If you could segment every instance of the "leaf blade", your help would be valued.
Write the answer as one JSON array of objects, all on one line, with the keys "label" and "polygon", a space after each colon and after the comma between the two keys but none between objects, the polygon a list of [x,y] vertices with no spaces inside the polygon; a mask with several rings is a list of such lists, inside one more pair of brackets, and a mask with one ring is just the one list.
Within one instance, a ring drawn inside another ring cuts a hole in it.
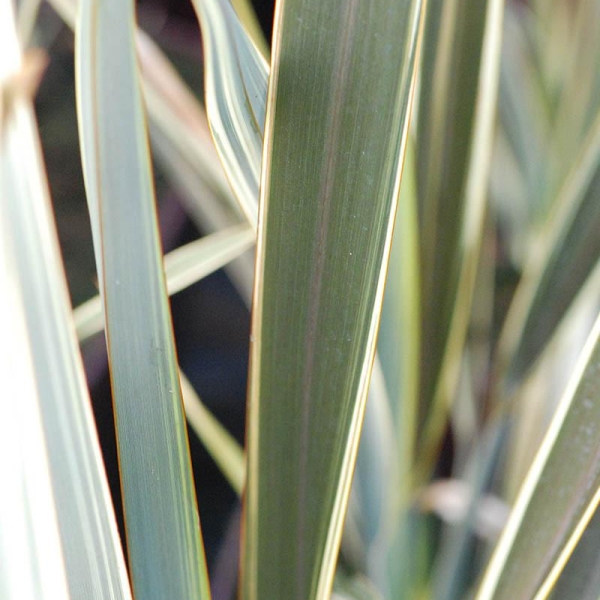
[{"label": "leaf blade", "polygon": [[[109,597],[125,600],[131,597],[124,560],[103,465],[80,354],[72,323],[70,302],[53,217],[39,139],[30,96],[33,90],[16,88],[12,95],[2,90],[5,105],[0,124],[1,211],[6,222],[3,227],[10,227],[16,273],[14,285],[21,290],[23,316],[27,328],[25,344],[31,360],[30,381],[35,383],[38,406],[34,410],[34,420],[39,419],[42,432],[40,440],[31,439],[32,447],[39,449],[41,441],[46,456],[56,513],[48,517],[50,521],[57,521],[62,547],[58,551],[64,564],[57,571],[65,571],[69,595],[98,599]],[[11,32],[11,2],[2,2],[0,23],[2,44],[0,63],[0,81],[24,67],[14,28]],[[40,482],[40,495],[44,484]]]},{"label": "leaf blade", "polygon": [[134,42],[135,20],[133,2],[123,3],[119,0],[100,3],[86,1],[82,3],[77,38],[77,75],[78,109],[83,165],[100,281],[105,305],[107,341],[113,391],[131,577],[136,598],[210,598],[192,475],[175,351],[162,267],[146,129]]},{"label": "leaf blade", "polygon": [[242,26],[231,5],[223,0],[192,0],[201,25],[205,57],[205,88],[208,117],[214,141],[233,190],[249,223],[255,228],[257,221],[258,175],[260,171],[261,151],[265,117],[265,100],[268,72],[268,65]]},{"label": "leaf blade", "polygon": [[[421,3],[412,2],[387,12],[388,4],[299,2],[292,0],[278,6],[266,128],[261,191],[263,201],[258,250],[259,282],[255,292],[249,397],[249,465],[242,574],[242,597],[246,600],[258,598],[299,598],[323,598],[329,595],[359,435],[383,291],[383,281],[406,136],[407,112],[410,104]],[[359,98],[375,85],[390,86],[374,99],[376,106],[361,109]],[[285,447],[298,461],[279,462],[268,448]],[[285,433],[276,423],[286,423]],[[366,170],[357,174],[357,164]]]},{"label": "leaf blade", "polygon": [[600,497],[600,465],[597,458],[600,453],[600,406],[591,399],[598,397],[600,382],[598,375],[600,362],[600,319],[598,317],[582,352],[572,378],[527,477],[524,482],[506,527],[493,555],[476,597],[479,600],[510,598],[542,598],[546,597],[596,508]]},{"label": "leaf blade", "polygon": [[[214,233],[180,247],[164,256],[168,294],[172,295],[182,290],[228,264],[232,260],[251,247],[254,242],[254,233],[247,225],[230,227],[226,230]],[[102,309],[102,302],[100,296],[95,296],[76,308],[73,313],[79,341],[84,341],[103,330],[104,324]]]}]

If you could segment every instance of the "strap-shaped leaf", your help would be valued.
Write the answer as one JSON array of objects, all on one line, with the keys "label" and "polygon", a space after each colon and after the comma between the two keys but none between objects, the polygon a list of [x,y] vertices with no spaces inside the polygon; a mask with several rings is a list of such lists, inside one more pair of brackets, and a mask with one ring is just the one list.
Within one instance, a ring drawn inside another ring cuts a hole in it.
[{"label": "strap-shaped leaf", "polygon": [[256,47],[267,60],[270,54],[270,49],[253,6],[252,0],[232,0],[231,4],[234,8],[242,24],[256,46]]},{"label": "strap-shaped leaf", "polygon": [[245,482],[245,459],[242,447],[238,443],[216,418],[210,412],[201,401],[187,378],[180,373],[184,404],[187,418],[190,424],[238,496],[242,495]]},{"label": "strap-shaped leaf", "polygon": [[257,221],[258,176],[260,169],[262,146],[262,135],[265,119],[265,104],[268,70],[267,64],[242,26],[230,3],[226,0],[192,0],[201,23],[205,61],[205,87],[207,111],[214,140],[224,168],[236,196],[250,224],[255,226]]},{"label": "strap-shaped leaf", "polygon": [[[33,361],[31,353],[15,256],[15,244],[4,209],[0,213],[0,283],[4,292],[0,295],[0,327],[2,331],[0,342],[0,376],[3,382],[3,400],[0,406],[0,473],[2,477],[3,489],[0,499],[0,562],[0,596],[6,600],[68,600],[69,595],[50,472]],[[0,190],[3,195],[8,191],[3,164],[0,173]],[[6,8],[10,1],[0,2],[0,19],[8,20]],[[0,20],[0,33],[4,30]],[[4,143],[0,147],[4,151]]]},{"label": "strap-shaped leaf", "polygon": [[421,223],[422,299],[422,363],[420,396],[426,422],[422,437],[422,477],[427,478],[444,431],[446,418],[457,387],[479,259],[485,211],[486,187],[491,155],[500,59],[503,1],[497,0],[473,3],[465,0],[435,1],[428,4],[427,25],[425,37],[417,143],[417,190],[419,198]]},{"label": "strap-shaped leaf", "polygon": [[[7,83],[2,91],[3,105],[0,123],[0,209],[4,222],[0,237],[6,236],[9,230],[13,246],[15,281],[2,285],[2,294],[10,293],[10,285],[18,285],[22,299],[22,309],[27,329],[27,341],[13,340],[16,353],[24,345],[31,354],[31,382],[35,383],[39,415],[43,432],[43,444],[49,465],[56,513],[50,520],[57,519],[62,548],[61,552],[70,596],[100,600],[108,597],[123,600],[130,598],[129,584],[97,437],[79,350],[73,327],[70,302],[59,249],[31,99],[27,94],[32,92],[27,70],[21,58],[13,23],[11,0],[3,0],[0,4],[0,81]],[[5,394],[6,403],[25,403],[31,412],[30,386],[22,381],[25,396]],[[37,545],[29,535],[37,540],[38,532],[31,529],[21,543]],[[25,477],[26,495],[35,492],[31,481]],[[40,440],[29,440],[37,452],[40,448]],[[45,551],[40,550],[39,560],[48,560]],[[44,482],[40,481],[40,497],[44,495]],[[36,507],[32,505],[32,518],[36,519]],[[2,326],[2,337],[10,334]],[[2,559],[1,573],[7,564]],[[48,522],[49,536],[53,526]],[[50,548],[56,550],[49,538]]]},{"label": "strap-shaped leaf", "polygon": [[[415,182],[414,141],[409,137],[403,171],[401,189],[386,284],[377,349],[382,366],[392,414],[396,454],[388,459],[393,467],[393,478],[386,474],[384,481],[386,509],[378,543],[388,557],[372,557],[369,575],[381,590],[389,589],[389,597],[401,599],[411,597],[415,582],[421,572],[417,566],[419,553],[406,553],[402,569],[397,568],[398,558],[397,545],[399,537],[411,535],[406,529],[405,520],[418,518],[408,512],[412,497],[412,474],[417,427],[420,357],[420,295],[418,225]],[[358,474],[363,446],[361,441],[357,470]],[[373,470],[372,464],[364,466]]]},{"label": "strap-shaped leaf", "polygon": [[[61,544],[47,448],[40,407],[41,403],[31,348],[31,338],[26,319],[25,301],[21,286],[22,275],[17,259],[21,243],[14,233],[8,203],[29,203],[27,180],[17,169],[16,156],[22,160],[19,149],[33,146],[33,115],[25,96],[19,98],[15,83],[22,72],[21,54],[17,38],[12,0],[0,0],[0,289],[0,376],[3,388],[0,404],[0,472],[2,483],[0,502],[0,597],[9,600],[67,600],[69,596],[63,552]],[[25,165],[20,161],[17,167],[30,166],[30,174],[39,164]]]},{"label": "strap-shaped leaf", "polygon": [[[164,256],[168,294],[173,295],[221,268],[252,246],[254,242],[254,233],[248,225],[240,225],[212,234],[180,247]],[[74,312],[75,323],[80,341],[84,341],[102,330],[104,326],[104,320],[102,312],[102,302],[100,296],[95,296],[76,308]]]},{"label": "strap-shaped leaf", "polygon": [[242,599],[323,599],[330,594],[372,364],[406,136],[421,12],[421,2],[286,0],[277,9],[262,172],[257,284],[253,312],[248,431],[249,457],[242,567]]},{"label": "strap-shaped leaf", "polygon": [[600,227],[600,203],[597,198],[600,188],[600,112],[590,132],[582,145],[572,169],[555,202],[555,209],[541,233],[527,263],[506,322],[500,347],[502,367],[506,369],[509,384],[518,383],[528,372],[555,331],[558,325],[600,258],[600,238],[597,234]]},{"label": "strap-shaped leaf", "polygon": [[[183,193],[182,198],[192,218],[211,231],[235,222],[240,211],[236,200],[232,193],[213,146],[204,109],[160,50],[143,31],[138,30],[136,36],[138,54],[143,75],[144,94],[152,129],[152,141],[156,146],[158,159]],[[79,0],[48,0],[69,27],[74,28]],[[189,185],[190,176],[194,179],[193,185]]]},{"label": "strap-shaped leaf", "polygon": [[525,600],[546,598],[597,507],[600,499],[600,368],[600,316],[593,328],[568,387],[518,496],[507,525],[493,555],[476,598],[480,600]]},{"label": "strap-shaped leaf", "polygon": [[78,110],[84,172],[106,319],[107,342],[113,392],[131,577],[136,599],[194,598],[204,600],[210,597],[191,469],[186,428],[161,257],[145,121],[134,42],[135,22],[133,2],[87,0],[82,2],[76,45]]}]

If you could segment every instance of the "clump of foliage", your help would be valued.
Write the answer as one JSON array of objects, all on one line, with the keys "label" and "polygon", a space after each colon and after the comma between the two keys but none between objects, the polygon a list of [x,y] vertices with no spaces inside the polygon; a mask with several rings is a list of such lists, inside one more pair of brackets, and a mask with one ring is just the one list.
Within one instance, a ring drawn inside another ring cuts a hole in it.
[{"label": "clump of foliage", "polygon": [[[238,595],[242,600],[407,599],[597,599],[599,541],[600,457],[600,96],[600,5],[597,0],[446,0],[278,0],[272,44],[267,44],[246,0],[192,0],[202,34],[204,89],[191,91],[150,37],[137,27],[133,0],[48,0],[74,34],[79,144],[100,294],[71,309],[32,101],[46,60],[35,44],[46,25],[37,0],[0,0],[0,367],[5,388],[0,425],[0,597],[10,599],[211,599],[227,600],[237,584],[219,587],[208,573],[200,524],[212,516],[198,513],[186,419],[243,502]],[[168,298],[223,267],[252,312],[245,445],[243,449],[203,404],[177,362]],[[91,410],[79,346],[104,331],[110,371],[128,559],[126,566]],[[160,240],[151,154],[204,236],[163,256]]]}]

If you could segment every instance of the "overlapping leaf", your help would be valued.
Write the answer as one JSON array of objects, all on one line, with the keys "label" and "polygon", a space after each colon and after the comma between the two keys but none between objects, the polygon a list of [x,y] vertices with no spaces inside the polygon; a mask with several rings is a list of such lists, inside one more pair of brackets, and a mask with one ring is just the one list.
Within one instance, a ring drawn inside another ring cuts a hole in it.
[{"label": "overlapping leaf", "polygon": [[422,345],[421,398],[427,424],[422,435],[424,472],[430,470],[444,428],[445,418],[456,390],[462,353],[467,330],[480,250],[498,82],[503,3],[495,0],[473,4],[458,0],[449,2],[431,2],[428,7],[419,113],[417,156],[417,190],[420,203],[422,280]]},{"label": "overlapping leaf", "polygon": [[[254,233],[249,226],[242,225],[232,227],[205,237],[178,248],[165,256],[165,271],[168,294],[172,295],[221,268],[253,245],[254,241]],[[83,341],[101,331],[104,326],[101,297],[95,296],[74,310],[74,317],[79,339]]]},{"label": "overlapping leaf", "polygon": [[584,529],[597,507],[600,496],[600,406],[597,401],[600,391],[600,318],[598,318],[582,353],[571,381],[518,496],[508,523],[497,546],[476,598],[480,600],[523,600],[546,598]]},{"label": "overlapping leaf", "polygon": [[205,89],[207,109],[214,141],[235,194],[249,223],[255,226],[257,221],[258,175],[260,168],[262,145],[262,135],[265,119],[265,91],[267,83],[268,66],[241,25],[231,5],[225,0],[194,0],[193,4],[201,22],[205,60]]}]

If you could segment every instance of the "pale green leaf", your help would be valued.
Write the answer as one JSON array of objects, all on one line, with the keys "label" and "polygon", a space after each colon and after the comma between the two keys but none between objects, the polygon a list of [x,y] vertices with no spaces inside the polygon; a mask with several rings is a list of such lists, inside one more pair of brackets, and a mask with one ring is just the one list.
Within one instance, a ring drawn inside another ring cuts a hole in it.
[{"label": "pale green leaf", "polygon": [[371,561],[369,574],[381,590],[389,589],[389,596],[400,599],[409,598],[415,581],[423,573],[417,566],[419,553],[406,553],[402,559],[404,569],[397,569],[399,560],[398,545],[400,537],[407,540],[415,530],[406,527],[406,518],[419,518],[408,511],[413,491],[412,474],[417,426],[420,354],[420,297],[418,228],[415,180],[414,141],[409,137],[407,148],[387,278],[378,343],[378,355],[381,361],[392,414],[396,452],[390,463],[395,467],[390,481],[385,482],[387,511],[382,526],[381,555]]},{"label": "pale green leaf", "polygon": [[170,316],[162,266],[145,119],[134,41],[135,29],[134,3],[112,0],[99,3],[92,0],[82,2],[76,40],[78,111],[84,173],[106,320],[107,343],[113,391],[130,570],[136,599],[195,598],[204,600],[210,597],[195,495]]},{"label": "pale green leaf", "polygon": [[269,59],[270,49],[266,40],[255,12],[251,0],[232,0],[231,3],[235,10],[242,24],[248,33],[257,48],[267,61]]},{"label": "pale green leaf", "polygon": [[399,478],[397,457],[398,453],[395,436],[395,427],[391,404],[386,389],[384,376],[377,354],[374,360],[356,466],[349,504],[349,510],[354,512],[360,541],[361,567],[374,582],[379,584],[385,580],[385,555],[390,527],[397,520],[394,511],[398,489],[402,484]]},{"label": "pale green leaf", "polygon": [[[155,145],[155,154],[173,181],[174,186],[181,196],[186,211],[199,229],[214,232],[218,231],[240,221],[240,217],[232,213],[227,206],[223,204],[207,185],[202,176],[198,171],[197,165],[180,154],[165,134],[155,126],[151,131],[151,137]],[[232,281],[243,300],[249,306],[252,293],[254,266],[253,252],[249,251],[225,267]]]},{"label": "pale green leaf", "polygon": [[546,162],[547,193],[553,198],[569,172],[576,163],[579,150],[599,112],[600,106],[600,48],[598,41],[600,34],[600,8],[597,0],[580,0],[574,3],[569,0],[557,1],[553,10],[548,12],[541,26],[548,30],[544,37],[545,45],[540,54],[545,71],[553,74],[546,78],[556,80],[556,114],[553,125],[553,134],[550,139],[549,155],[551,159]]},{"label": "pale green leaf", "polygon": [[268,72],[268,65],[242,26],[230,3],[226,0],[192,0],[201,25],[205,60],[205,90],[207,110],[214,141],[232,188],[249,223],[256,227],[258,207],[257,203],[262,142],[265,118],[265,100]]},{"label": "pale green leaf", "polygon": [[336,576],[334,584],[334,591],[330,600],[382,600],[382,596],[378,592],[375,586],[365,577],[357,574],[350,576],[339,573]]},{"label": "pale green leaf", "polygon": [[[145,99],[152,127],[152,135],[157,151],[157,157],[182,193],[182,200],[187,210],[201,228],[207,227],[211,231],[238,221],[241,213],[237,201],[233,195],[218,159],[209,131],[206,115],[203,108],[172,66],[148,36],[138,29],[136,37],[138,52],[143,75]],[[70,27],[74,27],[78,4],[77,0],[49,0],[53,7]]]},{"label": "pale green leaf", "polygon": [[[212,234],[178,248],[164,256],[164,263],[168,294],[173,295],[223,267],[254,244],[254,233],[248,225],[240,225]],[[81,342],[103,330],[104,320],[102,310],[102,302],[100,296],[95,296],[74,310],[74,318],[78,336]]]},{"label": "pale green leaf", "polygon": [[33,33],[39,10],[41,4],[41,0],[21,0],[18,8],[17,23],[18,35],[23,46],[26,47]]},{"label": "pale green leaf", "polygon": [[186,377],[180,372],[183,399],[187,418],[191,426],[210,454],[236,493],[241,496],[244,488],[245,480],[245,459],[243,450],[237,442],[212,414],[201,401],[194,389]]},{"label": "pale green leaf", "polygon": [[[8,82],[2,91],[3,107],[0,123],[1,212],[5,220],[2,237],[10,230],[27,331],[27,337],[33,372],[29,375],[36,388],[41,422],[55,505],[60,537],[69,593],[73,597],[126,599],[131,597],[127,575],[94,423],[83,367],[72,323],[70,302],[59,250],[31,99],[27,95],[33,91],[27,77],[31,72],[21,58],[13,25],[10,0],[1,1],[0,29],[0,82]],[[5,395],[7,403],[29,402],[18,393]],[[37,532],[31,531],[27,534],[37,539]],[[30,442],[39,450],[39,440]],[[20,341],[12,340],[17,348]]]},{"label": "pale green leaf", "polygon": [[248,431],[249,455],[241,586],[243,599],[326,599],[330,594],[373,358],[407,129],[421,10],[420,2],[369,1],[333,2],[287,0],[277,8],[261,188],[261,223],[259,228],[257,284],[253,312]]},{"label": "pale green leaf", "polygon": [[[50,467],[46,449],[34,365],[30,350],[30,338],[26,323],[15,255],[15,241],[3,209],[0,213],[0,283],[4,292],[0,296],[0,327],[2,331],[0,342],[0,374],[3,384],[3,401],[0,405],[0,470],[3,486],[0,502],[0,595],[5,600],[68,600],[69,595],[51,479]],[[12,17],[6,13],[7,0],[0,3],[0,34]],[[0,191],[5,195],[5,170],[3,164],[0,173]],[[5,144],[1,143],[0,150],[5,151]]]},{"label": "pale green leaf", "polygon": [[[0,377],[3,387],[0,409],[0,471],[3,487],[0,499],[0,597],[9,600],[67,600],[69,595],[48,455],[42,421],[40,398],[21,282],[23,277],[18,260],[20,243],[11,220],[14,204],[31,203],[30,188],[15,169],[20,148],[33,149],[34,124],[32,112],[25,96],[20,97],[13,83],[22,70],[22,59],[15,29],[15,17],[11,0],[0,0],[0,290]],[[28,167],[36,180],[41,176],[34,171],[42,165],[35,162]],[[21,216],[26,219],[29,215],[26,209]]]}]

